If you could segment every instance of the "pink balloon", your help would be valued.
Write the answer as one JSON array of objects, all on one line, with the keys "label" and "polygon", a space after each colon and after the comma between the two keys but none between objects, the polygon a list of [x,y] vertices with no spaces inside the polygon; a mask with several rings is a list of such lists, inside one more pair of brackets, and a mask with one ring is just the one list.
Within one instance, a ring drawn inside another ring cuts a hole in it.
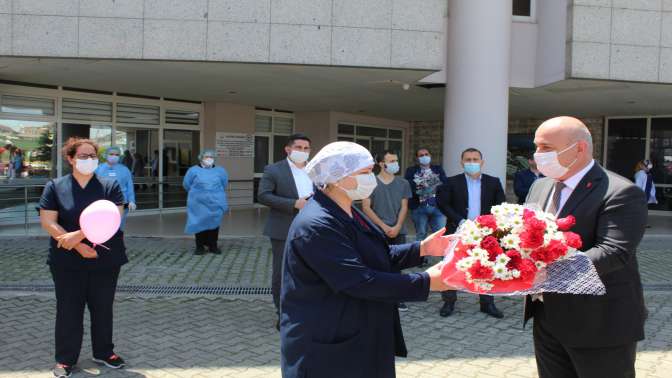
[{"label": "pink balloon", "polygon": [[99,245],[109,240],[118,231],[121,221],[121,217],[118,208],[113,202],[106,200],[99,200],[90,204],[80,215],[80,228],[88,240],[93,243]]}]

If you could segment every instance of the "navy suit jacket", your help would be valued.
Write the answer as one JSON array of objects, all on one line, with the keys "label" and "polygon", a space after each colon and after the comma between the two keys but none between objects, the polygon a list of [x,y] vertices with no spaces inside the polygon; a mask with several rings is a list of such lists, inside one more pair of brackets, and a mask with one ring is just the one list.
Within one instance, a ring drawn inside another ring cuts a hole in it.
[{"label": "navy suit jacket", "polygon": [[400,270],[421,264],[419,243],[389,246],[382,232],[360,211],[353,207],[353,218],[319,190],[297,216],[291,225],[284,253],[280,311],[281,343],[281,364],[283,377],[317,377],[324,378],[395,377],[395,356],[407,356],[397,306],[398,302],[427,300],[430,278],[425,272],[399,275]]},{"label": "navy suit jacket", "polygon": [[[465,174],[459,174],[448,178],[447,183],[440,186],[437,190],[437,204],[442,213],[447,217],[447,233],[454,233],[461,220],[467,219],[469,200],[467,184]],[[481,176],[481,215],[490,213],[492,206],[498,205],[506,201],[506,198],[499,178],[483,174]]]},{"label": "navy suit jacket", "polygon": [[[532,185],[538,177],[534,174],[530,169],[527,169],[516,172],[514,179],[514,191],[518,199],[518,204],[523,204],[527,196]],[[545,176],[541,175],[540,174],[539,179]]]}]

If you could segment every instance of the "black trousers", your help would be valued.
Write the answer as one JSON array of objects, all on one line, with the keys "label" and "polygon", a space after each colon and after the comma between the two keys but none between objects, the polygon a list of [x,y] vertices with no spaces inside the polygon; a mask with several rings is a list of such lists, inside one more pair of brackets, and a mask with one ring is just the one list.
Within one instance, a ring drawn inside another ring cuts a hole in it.
[{"label": "black trousers", "polygon": [[55,331],[55,358],[56,362],[72,366],[76,364],[79,358],[83,336],[83,320],[85,306],[88,306],[90,314],[93,357],[99,359],[107,359],[113,354],[114,346],[112,341],[113,333],[113,305],[120,268],[116,268],[96,270],[70,270],[59,267],[50,267],[55,287],[57,305]]},{"label": "black trousers", "polygon": [[534,321],[533,332],[536,362],[540,378],[600,378],[604,377],[615,378],[635,378],[636,341],[625,345],[603,348],[577,348],[564,345],[545,327],[545,318],[544,305],[539,302],[534,302]]},{"label": "black trousers", "polygon": [[218,239],[219,235],[219,227],[209,230],[202,231],[195,234],[196,247],[199,248],[208,247],[211,251],[217,248]]},{"label": "black trousers", "polygon": [[282,272],[282,262],[284,254],[285,240],[271,239],[270,238],[272,250],[272,292],[273,300],[277,315],[279,314],[280,304],[280,296]]},{"label": "black trousers", "polygon": [[[457,300],[457,296],[456,291],[450,290],[448,291],[442,291],[441,294],[442,298],[444,302],[455,303]],[[489,295],[479,295],[479,299],[481,304],[485,304],[494,303],[494,297]]]}]

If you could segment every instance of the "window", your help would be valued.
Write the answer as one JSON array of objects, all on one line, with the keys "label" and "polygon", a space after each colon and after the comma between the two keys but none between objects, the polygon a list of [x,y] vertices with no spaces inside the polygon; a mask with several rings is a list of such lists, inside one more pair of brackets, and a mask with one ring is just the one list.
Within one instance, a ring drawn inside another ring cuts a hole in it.
[{"label": "window", "polygon": [[191,111],[171,110],[166,110],[166,118],[165,122],[169,124],[190,125],[199,125],[200,117],[200,113]]},{"label": "window", "polygon": [[284,149],[289,137],[293,133],[294,127],[294,119],[292,114],[286,113],[272,112],[264,111],[257,114],[255,120],[255,151],[254,168],[255,174],[259,177],[263,172],[265,166],[274,162],[281,160],[285,157]]},{"label": "window", "polygon": [[514,21],[528,21],[526,22],[534,21],[535,15],[535,0],[512,0],[512,13]]},{"label": "window", "polygon": [[650,158],[653,165],[653,181],[656,186],[656,196],[658,204],[652,205],[651,209],[672,211],[672,118],[652,118],[651,122],[650,141]]},{"label": "window", "polygon": [[13,179],[18,178],[50,178],[56,176],[56,164],[58,152],[54,145],[56,130],[55,123],[49,122],[30,121],[6,119],[0,119],[0,177]]},{"label": "window", "polygon": [[64,98],[62,106],[62,119],[108,122],[112,122],[112,103],[108,102]]},{"label": "window", "polygon": [[181,130],[164,130],[163,169],[164,182],[163,187],[163,207],[167,208],[182,207],[186,206],[187,194],[182,185],[183,179],[188,169],[197,162],[200,151],[200,133],[197,131]]},{"label": "window", "polygon": [[133,124],[158,125],[160,124],[160,111],[158,106],[133,105],[129,104],[117,104],[117,110],[116,119],[118,123]]},{"label": "window", "polygon": [[20,115],[37,116],[53,116],[55,113],[55,105],[53,99],[7,95],[2,95],[0,98],[0,112]]},{"label": "window", "polygon": [[375,158],[376,155],[386,150],[391,150],[396,152],[399,157],[399,161],[403,163],[404,159],[403,148],[403,130],[378,127],[374,127],[366,125],[360,125],[348,123],[339,123],[337,128],[339,141],[353,141],[367,148]]},{"label": "window", "polygon": [[646,142],[647,118],[624,118],[620,119],[608,119],[607,149],[606,154],[606,168],[626,178],[632,179],[634,174],[634,167],[638,160],[644,159],[646,152]]}]

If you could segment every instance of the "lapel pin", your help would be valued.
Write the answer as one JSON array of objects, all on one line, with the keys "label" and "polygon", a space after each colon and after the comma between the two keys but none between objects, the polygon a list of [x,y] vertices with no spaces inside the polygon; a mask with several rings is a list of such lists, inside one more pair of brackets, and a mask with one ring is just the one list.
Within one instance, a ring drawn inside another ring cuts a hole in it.
[{"label": "lapel pin", "polygon": [[586,186],[586,188],[590,189],[592,186],[592,182],[588,182]]}]

